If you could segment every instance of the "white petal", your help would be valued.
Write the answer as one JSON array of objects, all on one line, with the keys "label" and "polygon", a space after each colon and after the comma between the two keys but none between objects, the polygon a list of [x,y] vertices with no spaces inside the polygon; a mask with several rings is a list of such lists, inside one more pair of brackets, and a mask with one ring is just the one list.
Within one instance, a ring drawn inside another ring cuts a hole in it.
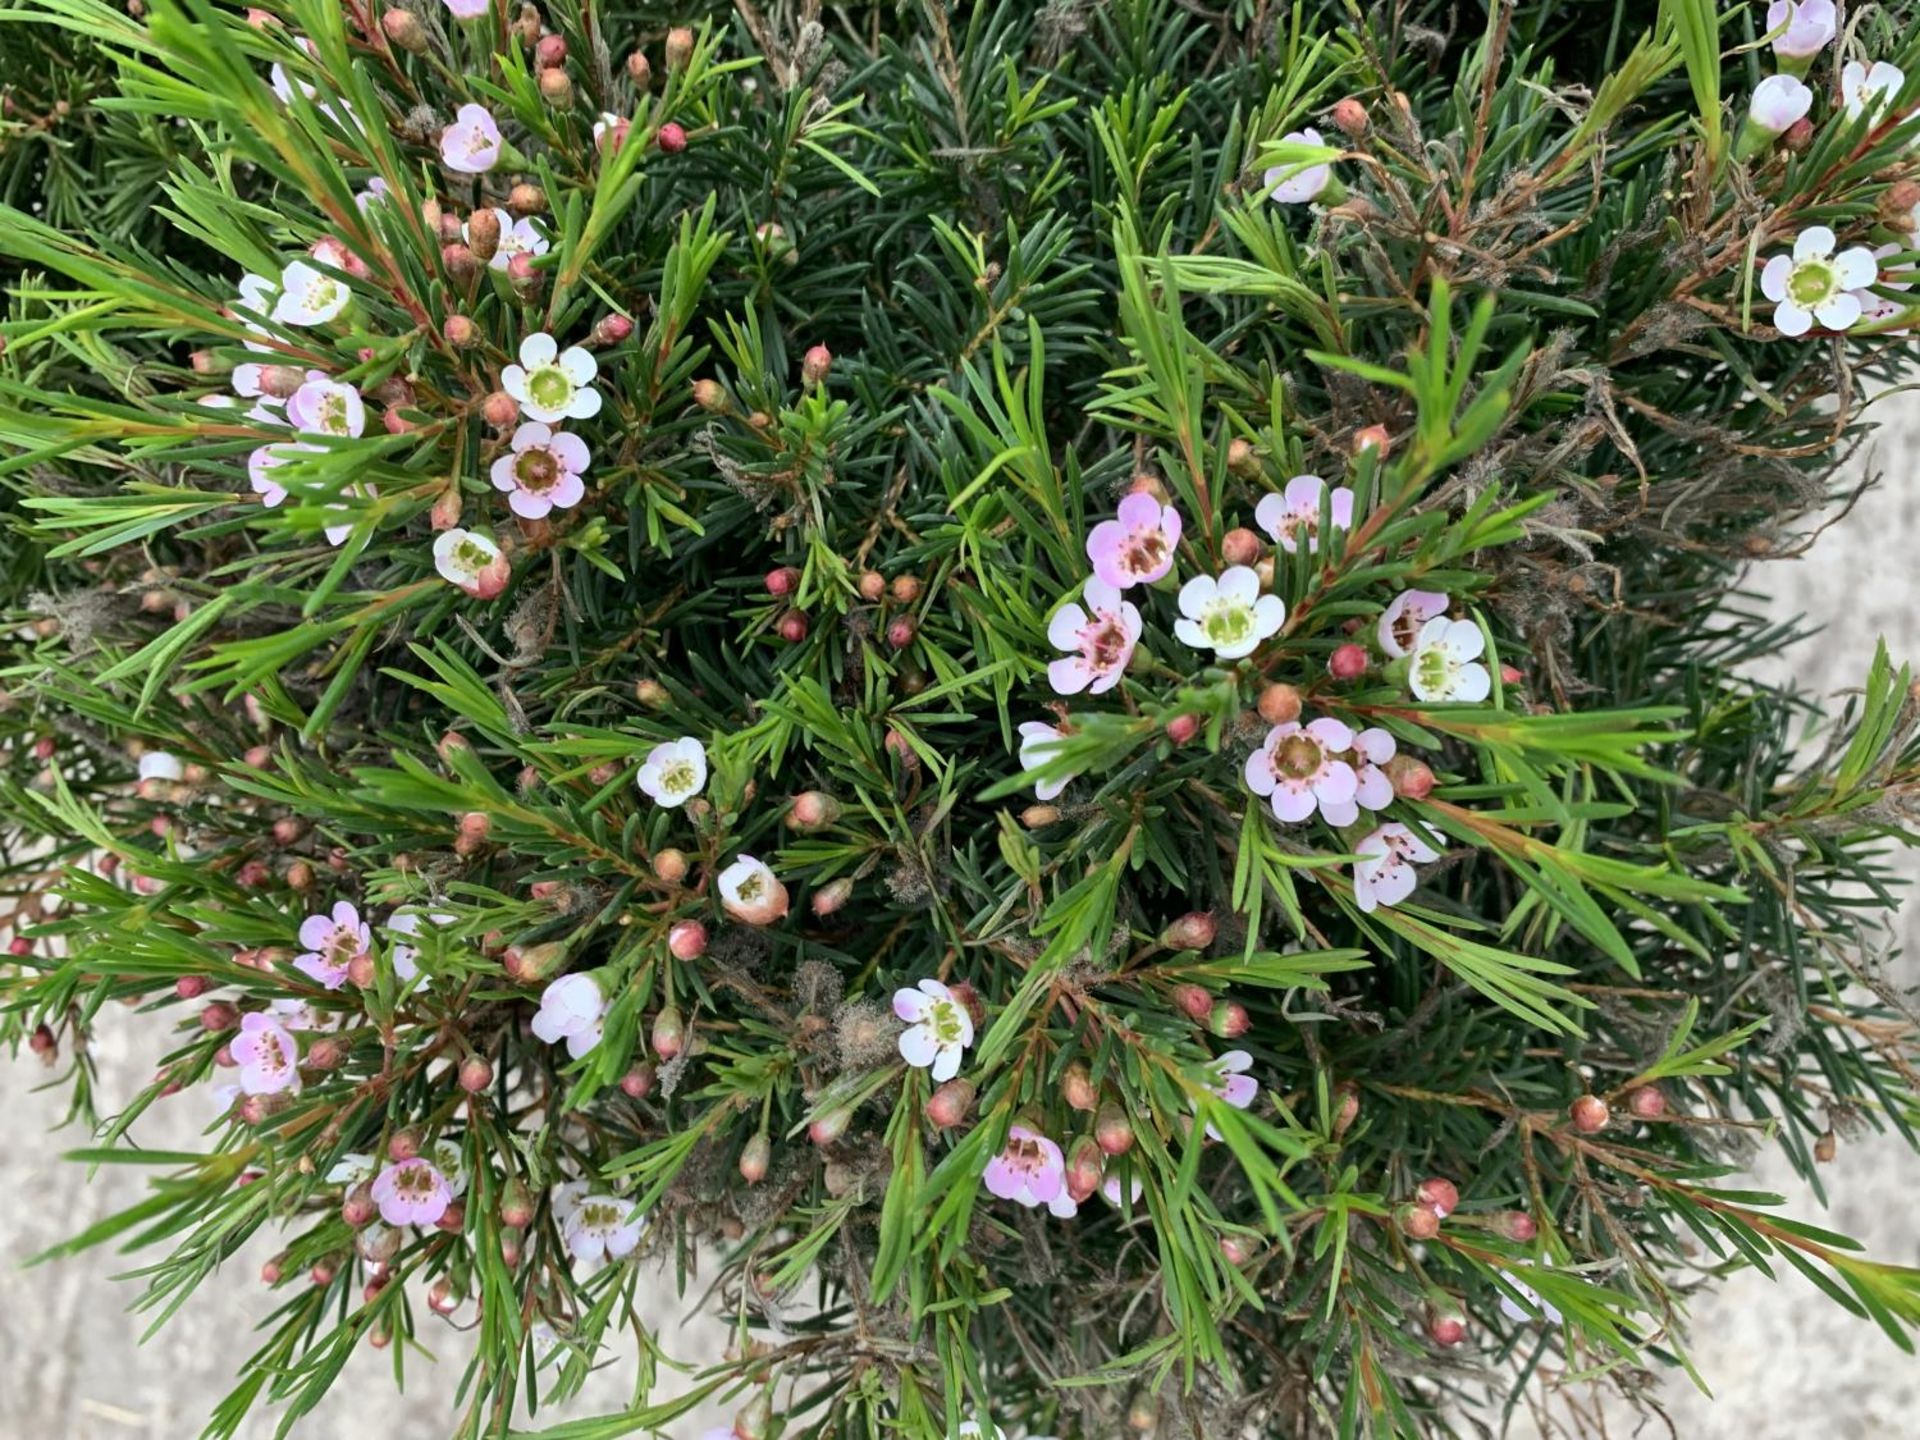
[{"label": "white petal", "polygon": [[1774,325],[1785,336],[1796,337],[1806,334],[1812,327],[1812,313],[1789,301],[1784,301],[1775,308]]},{"label": "white petal", "polygon": [[543,332],[537,332],[524,338],[520,347],[519,356],[521,365],[529,370],[543,366],[553,361],[557,353],[557,345],[552,336]]},{"label": "white petal", "polygon": [[1837,242],[1835,234],[1829,227],[1816,225],[1802,230],[1796,239],[1793,250],[1793,258],[1798,261],[1814,258],[1821,258],[1831,255]]},{"label": "white petal", "polygon": [[1048,641],[1054,648],[1062,650],[1076,650],[1079,644],[1078,635],[1089,623],[1089,617],[1078,603],[1069,602],[1056,612],[1048,626]]}]

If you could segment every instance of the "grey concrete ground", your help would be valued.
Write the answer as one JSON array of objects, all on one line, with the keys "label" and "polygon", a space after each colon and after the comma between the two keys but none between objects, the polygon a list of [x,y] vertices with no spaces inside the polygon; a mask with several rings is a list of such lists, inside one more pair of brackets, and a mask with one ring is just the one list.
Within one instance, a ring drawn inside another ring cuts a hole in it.
[{"label": "grey concrete ground", "polygon": [[[141,1196],[141,1172],[114,1167],[92,1177],[55,1155],[84,1136],[49,1133],[63,1113],[59,1095],[32,1091],[42,1078],[36,1061],[0,1062],[7,1103],[0,1111],[0,1440],[190,1440],[250,1349],[250,1327],[271,1308],[267,1292],[251,1280],[270,1248],[263,1243],[233,1262],[232,1278],[206,1285],[173,1324],[142,1344],[143,1320],[125,1310],[136,1290],[111,1278],[140,1262],[108,1251],[25,1271],[18,1262]],[[1920,1432],[1920,1364],[1896,1351],[1873,1327],[1845,1316],[1795,1277],[1776,1285],[1751,1272],[1722,1285],[1696,1308],[1695,1360],[1719,1398],[1708,1401],[1680,1376],[1666,1384],[1665,1403],[1680,1440],[1763,1440],[1806,1435],[1828,1440],[1891,1440]],[[1882,634],[1898,658],[1920,661],[1920,499],[1907,479],[1920,455],[1920,398],[1890,400],[1877,456],[1888,482],[1807,558],[1759,570],[1752,583],[1774,595],[1773,614],[1807,614],[1828,628],[1788,662],[1803,685],[1826,694],[1858,683]],[[409,1364],[407,1392],[394,1393],[389,1356],[368,1350],[356,1355],[325,1405],[296,1430],[297,1440],[444,1440],[464,1346],[452,1331],[428,1339],[441,1364]],[[1835,1203],[1824,1219],[1888,1261],[1920,1264],[1920,1162],[1895,1141],[1844,1142],[1827,1178]],[[99,1037],[105,1106],[149,1073],[154,1041],[133,1018],[112,1014]],[[669,1352],[696,1361],[719,1354],[725,1328],[689,1317],[663,1297],[656,1320]],[[202,1114],[184,1097],[138,1130],[141,1142],[155,1148],[191,1147]],[[600,1374],[570,1416],[621,1409],[631,1371],[617,1361]],[[1816,1201],[1783,1164],[1768,1159],[1756,1182],[1791,1196],[1795,1213],[1818,1219]],[[675,1440],[693,1440],[718,1418],[695,1413],[675,1426]],[[1920,904],[1902,926],[1908,951],[1920,952]],[[242,1431],[243,1440],[266,1440],[274,1423],[263,1414]],[[1616,1420],[1609,1434],[1631,1435],[1633,1425]],[[670,1298],[672,1278],[662,1275],[657,1291]],[[1920,980],[1910,955],[1905,974]],[[1640,1434],[1669,1433],[1656,1423]]]}]

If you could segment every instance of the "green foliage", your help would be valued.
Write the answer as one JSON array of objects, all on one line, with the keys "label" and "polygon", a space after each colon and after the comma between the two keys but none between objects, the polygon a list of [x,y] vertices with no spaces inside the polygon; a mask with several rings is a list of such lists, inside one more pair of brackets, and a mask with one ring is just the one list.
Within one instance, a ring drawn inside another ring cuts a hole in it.
[{"label": "green foliage", "polygon": [[[1915,1129],[1915,1016],[1877,971],[1920,772],[1912,676],[1884,654],[1838,715],[1746,675],[1795,636],[1745,613],[1747,567],[1811,535],[1910,325],[1920,48],[1877,11],[1814,61],[1811,134],[1751,144],[1746,99],[1773,65],[1757,6],[1550,0],[1488,9],[1126,0],[495,7],[480,17],[284,0],[249,18],[202,1],[2,0],[10,108],[0,138],[0,479],[7,509],[0,805],[15,951],[0,974],[0,1036],[55,1065],[91,1138],[76,1160],[154,1167],[152,1196],[57,1248],[143,1247],[141,1311],[191,1325],[191,1295],[250,1236],[279,1235],[278,1308],[206,1434],[232,1436],[258,1406],[296,1427],[361,1343],[423,1350],[445,1310],[478,1328],[456,1436],[677,1434],[699,1403],[725,1404],[746,1436],[935,1440],[960,1434],[1441,1436],[1497,1422],[1544,1373],[1619,1385],[1688,1360],[1685,1303],[1703,1268],[1790,1271],[1910,1348],[1920,1281],[1735,1185],[1756,1133],[1812,1178],[1839,1131]],[[1182,516],[1171,577],[1127,590],[1141,633],[1112,686],[1055,694],[1050,633],[1089,575],[1089,535],[1134,491]],[[593,355],[598,408],[555,421],[591,449],[581,500],[535,516],[508,507],[531,335]],[[1248,785],[1302,706],[1371,744],[1380,773],[1353,815],[1286,820]],[[1762,270],[1814,224],[1880,252],[1879,307],[1847,332],[1783,333]],[[1177,589],[1253,560],[1274,628],[1237,657],[1187,643]],[[684,1285],[699,1253],[740,1340],[728,1358],[681,1356],[639,1318],[665,1269]],[[930,979],[974,1009],[958,1082],[904,1063],[893,997]],[[465,1190],[438,1224],[371,1224],[369,1180],[420,1155]],[[85,1039],[106,1023],[135,1026],[159,1077],[133,1096],[98,1096]],[[627,1410],[556,1421],[616,1331],[641,1336]],[[144,1116],[241,1080],[201,1152],[138,1149]],[[1434,615],[1484,685],[1453,684],[1386,612],[1407,591],[1442,594]],[[1055,1145],[1077,1216],[1005,1199],[998,1157],[1046,1161]],[[589,977],[604,1011],[590,1047],[541,1039],[562,978]],[[485,107],[504,135],[491,169],[452,169],[440,141],[464,105]],[[1893,59],[1916,78],[1857,118],[1838,100],[1841,63]],[[658,805],[654,748],[688,736],[705,747],[700,794]],[[300,1063],[263,1081],[239,1025],[277,1029]],[[370,929],[335,954],[300,933],[343,903]],[[289,308],[294,261],[348,303]],[[1255,513],[1316,474],[1285,534]],[[435,555],[456,528],[490,567]],[[1314,204],[1269,198],[1328,169]],[[663,1400],[660,1372],[689,1364],[690,1393]]]}]

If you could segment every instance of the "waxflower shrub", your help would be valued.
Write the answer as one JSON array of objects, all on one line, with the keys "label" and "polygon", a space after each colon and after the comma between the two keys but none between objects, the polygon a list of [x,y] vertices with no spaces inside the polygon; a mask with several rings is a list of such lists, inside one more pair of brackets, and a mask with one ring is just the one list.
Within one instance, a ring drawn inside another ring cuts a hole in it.
[{"label": "waxflower shrub", "polygon": [[[197,1288],[262,1284],[263,1329],[206,1432],[233,1436],[262,1408],[296,1432],[358,1346],[386,1347],[446,1404],[450,1436],[690,1434],[704,1404],[740,1439],[1475,1434],[1526,1403],[1579,1428],[1592,1384],[1635,1406],[1689,1364],[1688,1297],[1708,1279],[1751,1264],[1910,1350],[1920,1281],[1740,1183],[1758,1144],[1834,1187],[1863,1128],[1913,1133],[1913,1011],[1879,972],[1920,775],[1912,676],[1884,652],[1844,705],[1753,682],[1747,667],[1793,637],[1748,613],[1769,556],[1805,553],[1908,350],[1920,214],[1920,50],[1891,9],[1556,0],[1497,7],[1194,6],[1175,0],[871,5],[267,4],[18,0],[0,44],[70,55],[87,170],[8,156],[4,256],[6,925],[0,1035],[71,1091],[85,1161],[152,1165],[152,1197],[72,1240],[144,1247],[132,1299],[191,1328]],[[645,1323],[670,1276],[731,1321],[725,1354],[683,1354]],[[634,1332],[628,1408],[596,1418],[563,1407]],[[87,1042],[111,1027],[152,1060],[150,1084],[103,1094]],[[198,1152],[142,1146],[164,1109],[206,1121]],[[417,1373],[448,1327],[469,1333],[471,1364]],[[257,1279],[229,1258],[256,1239],[273,1255]]]}]

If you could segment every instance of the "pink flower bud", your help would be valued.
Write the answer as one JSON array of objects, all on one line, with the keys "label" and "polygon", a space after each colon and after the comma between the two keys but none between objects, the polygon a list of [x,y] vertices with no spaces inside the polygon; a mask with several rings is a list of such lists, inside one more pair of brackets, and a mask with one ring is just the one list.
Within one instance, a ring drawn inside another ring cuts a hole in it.
[{"label": "pink flower bud", "polygon": [[796,644],[803,642],[809,633],[810,623],[806,613],[796,608],[791,608],[782,613],[777,623],[777,632],[787,643]]},{"label": "pink flower bud", "polygon": [[811,1121],[808,1128],[809,1139],[814,1145],[823,1147],[833,1143],[842,1137],[851,1126],[852,1110],[846,1107],[839,1107],[821,1114]]},{"label": "pink flower bud", "polygon": [[567,42],[563,36],[556,34],[542,35],[534,47],[534,61],[536,69],[548,69],[564,64],[568,54]]},{"label": "pink flower bud", "polygon": [[502,966],[508,976],[522,985],[538,984],[556,975],[565,967],[568,952],[562,942],[545,942],[527,947],[510,946],[502,956]]},{"label": "pink flower bud", "polygon": [[895,618],[887,625],[886,638],[889,647],[895,650],[904,650],[913,644],[917,636],[917,624],[911,616],[902,615]]},{"label": "pink flower bud", "polygon": [[695,45],[695,35],[689,27],[679,26],[669,30],[664,43],[664,55],[669,71],[677,71],[685,68],[690,62]]},{"label": "pink flower bud", "polygon": [[1410,757],[1396,755],[1386,764],[1385,771],[1396,794],[1409,800],[1420,801],[1429,798],[1435,786],[1435,776],[1427,765]]},{"label": "pink flower bud", "polygon": [[633,1099],[644,1099],[653,1089],[657,1078],[653,1065],[642,1062],[634,1065],[623,1075],[619,1083],[623,1093]]},{"label": "pink flower bud", "polygon": [[805,352],[802,363],[802,381],[808,385],[819,385],[827,379],[833,360],[832,352],[825,345],[814,345]]},{"label": "pink flower bud", "polygon": [[1210,912],[1194,911],[1180,917],[1167,926],[1160,936],[1160,942],[1170,950],[1203,950],[1213,944],[1217,934],[1217,922]]},{"label": "pink flower bud", "polygon": [[[184,975],[175,980],[175,990],[178,997],[184,1000],[194,999],[205,993],[211,986],[211,982],[206,977],[197,975]],[[24,943],[15,940],[16,945]],[[18,954],[24,951],[13,951]]]},{"label": "pink flower bud", "polygon": [[688,142],[685,130],[677,123],[669,121],[660,126],[656,135],[656,142],[660,150],[669,154],[677,154],[683,152],[687,147]]},{"label": "pink flower bud", "polygon": [[1629,1109],[1637,1118],[1650,1121],[1660,1119],[1666,1114],[1667,1104],[1663,1093],[1658,1087],[1649,1085],[1635,1088],[1628,1096]]},{"label": "pink flower bud", "polygon": [[1337,646],[1328,660],[1328,672],[1334,679],[1345,681],[1357,679],[1367,671],[1369,662],[1366,650],[1358,644],[1350,642]]},{"label": "pink flower bud", "polygon": [[1083,1136],[1074,1142],[1067,1157],[1066,1182],[1069,1193],[1076,1202],[1084,1202],[1097,1192],[1105,1176],[1104,1154],[1093,1137]]},{"label": "pink flower bud", "polygon": [[792,828],[803,831],[819,830],[833,824],[841,815],[841,805],[832,796],[817,790],[809,790],[795,796],[787,812],[787,820]]},{"label": "pink flower bud", "polygon": [[382,31],[394,46],[404,51],[416,54],[423,53],[428,45],[428,36],[424,25],[414,12],[400,7],[386,9],[381,18]]},{"label": "pink flower bud", "polygon": [[1384,425],[1375,424],[1356,430],[1352,440],[1352,450],[1356,456],[1369,451],[1374,452],[1378,460],[1384,461],[1391,452],[1391,435]]},{"label": "pink flower bud", "polygon": [[502,1188],[498,1214],[502,1225],[511,1229],[523,1230],[533,1222],[535,1208],[534,1201],[524,1181],[517,1175],[510,1178]]},{"label": "pink flower bud", "polygon": [[204,1007],[200,1015],[200,1023],[203,1029],[211,1033],[218,1033],[233,1029],[239,1024],[240,1018],[236,1008],[229,1004],[216,1001]]},{"label": "pink flower bud", "polygon": [[519,413],[518,403],[504,391],[494,391],[487,395],[482,403],[482,417],[488,425],[497,430],[506,430],[514,427]]},{"label": "pink flower bud", "polygon": [[1191,714],[1183,713],[1173,717],[1166,722],[1165,729],[1169,740],[1176,746],[1182,746],[1192,741],[1199,732],[1201,725],[1199,717]]},{"label": "pink flower bud", "polygon": [[1237,1002],[1223,1000],[1214,1005],[1208,1020],[1208,1025],[1211,1032],[1220,1038],[1231,1039],[1245,1035],[1250,1028],[1250,1018],[1244,1006]]},{"label": "pink flower bud", "polygon": [[494,1078],[493,1066],[486,1060],[478,1056],[469,1056],[461,1064],[458,1071],[458,1083],[461,1089],[469,1094],[478,1094],[487,1090]]},{"label": "pink flower bud", "polygon": [[1227,464],[1230,472],[1243,478],[1251,478],[1259,473],[1260,465],[1258,455],[1253,445],[1245,439],[1237,437],[1229,442],[1227,453]]},{"label": "pink flower bud", "polygon": [[839,911],[851,896],[854,882],[848,877],[842,877],[827,884],[812,895],[810,905],[815,916],[824,918]]},{"label": "pink flower bud", "polygon": [[1430,1177],[1419,1182],[1416,1192],[1416,1200],[1434,1211],[1437,1216],[1443,1219],[1458,1208],[1459,1198],[1457,1187],[1449,1180],[1442,1177]]},{"label": "pink flower bud", "polygon": [[611,312],[597,319],[591,333],[591,338],[599,347],[610,347],[622,343],[632,335],[634,327],[632,319],[623,314]]},{"label": "pink flower bud", "polygon": [[629,53],[626,62],[626,69],[637,90],[644,91],[650,86],[652,72],[650,61],[643,51],[637,49]]},{"label": "pink flower bud", "polygon": [[692,961],[705,953],[710,938],[705,924],[698,920],[689,919],[677,922],[670,928],[668,936],[669,949],[674,958],[684,961]]},{"label": "pink flower bud", "polygon": [[651,1031],[651,1048],[663,1060],[671,1060],[680,1054],[685,1045],[685,1028],[681,1014],[676,1006],[667,1004],[655,1018]]},{"label": "pink flower bud", "polygon": [[976,1094],[974,1083],[961,1077],[941,1084],[929,1099],[925,1112],[930,1123],[939,1129],[950,1129],[962,1123],[969,1112]]},{"label": "pink flower bud", "polygon": [[1606,1128],[1610,1120],[1609,1108],[1604,1100],[1594,1095],[1583,1095],[1574,1101],[1568,1112],[1577,1131],[1586,1134],[1598,1133]]},{"label": "pink flower bud", "polygon": [[1263,546],[1260,537],[1253,530],[1243,527],[1236,527],[1225,534],[1222,543],[1222,557],[1229,566],[1251,566],[1260,558]]},{"label": "pink flower bud", "polygon": [[1128,1152],[1135,1144],[1135,1136],[1126,1112],[1117,1102],[1107,1101],[1100,1106],[1095,1119],[1094,1136],[1101,1150],[1109,1156],[1117,1157]]},{"label": "pink flower bud", "polygon": [[1174,989],[1173,996],[1177,1005],[1190,1019],[1200,1022],[1206,1022],[1212,1017],[1215,1001],[1214,996],[1202,986],[1195,984],[1181,984]]},{"label": "pink flower bud", "polygon": [[764,1180],[770,1167],[771,1147],[769,1136],[763,1130],[751,1138],[743,1148],[738,1164],[740,1175],[747,1184],[754,1185]]},{"label": "pink flower bud", "polygon": [[1063,1074],[1061,1083],[1062,1095],[1069,1107],[1079,1112],[1092,1113],[1098,1106],[1098,1090],[1091,1079],[1090,1073],[1084,1064],[1075,1061]]},{"label": "pink flower bud", "polygon": [[1495,1232],[1512,1241],[1525,1243],[1534,1239],[1537,1233],[1537,1225],[1532,1216],[1524,1211],[1509,1210],[1496,1213],[1490,1220],[1490,1226]]},{"label": "pink flower bud", "polygon": [[562,66],[537,71],[536,86],[543,100],[552,108],[563,109],[570,107],[574,99],[574,87],[568,72]]},{"label": "pink flower bud", "polygon": [[781,566],[769,572],[764,579],[764,586],[769,595],[782,598],[793,594],[800,584],[802,577],[801,572],[794,566]]},{"label": "pink flower bud", "polygon": [[694,402],[701,410],[715,414],[726,414],[731,408],[730,399],[724,387],[718,382],[709,378],[693,381],[691,392]]},{"label": "pink flower bud", "polygon": [[1364,104],[1355,97],[1349,96],[1341,99],[1332,107],[1331,118],[1335,127],[1350,138],[1358,138],[1366,133],[1368,126],[1368,116]]},{"label": "pink flower bud", "polygon": [[1416,1204],[1403,1204],[1395,1210],[1395,1222],[1400,1232],[1410,1240],[1421,1241],[1431,1240],[1439,1234],[1441,1226],[1440,1218],[1428,1207]]},{"label": "pink flower bud", "polygon": [[1452,1305],[1437,1305],[1429,1311],[1426,1324],[1426,1333],[1435,1343],[1444,1347],[1449,1347],[1459,1344],[1467,1335],[1467,1326],[1464,1316]]}]

